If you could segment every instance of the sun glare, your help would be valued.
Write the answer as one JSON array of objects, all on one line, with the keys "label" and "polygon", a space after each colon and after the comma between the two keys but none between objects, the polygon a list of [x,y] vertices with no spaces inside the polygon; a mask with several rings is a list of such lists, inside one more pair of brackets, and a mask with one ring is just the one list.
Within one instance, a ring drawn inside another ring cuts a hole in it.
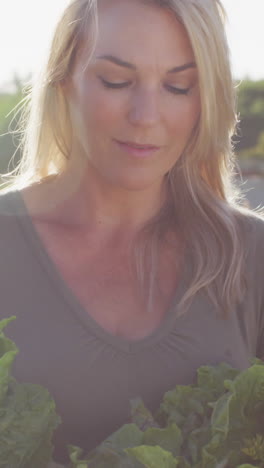
[{"label": "sun glare", "polygon": [[[2,20],[0,31],[0,42],[2,46],[1,55],[0,88],[7,85],[16,75],[24,78],[37,71],[42,58],[46,54],[54,26],[61,12],[69,0],[47,0],[40,2],[33,0],[14,0],[10,2],[0,2],[0,16]],[[231,51],[233,70],[236,78],[243,78],[247,76],[253,79],[264,79],[264,63],[260,53],[264,44],[264,30],[263,26],[264,0],[222,0],[229,17],[228,35]]]}]

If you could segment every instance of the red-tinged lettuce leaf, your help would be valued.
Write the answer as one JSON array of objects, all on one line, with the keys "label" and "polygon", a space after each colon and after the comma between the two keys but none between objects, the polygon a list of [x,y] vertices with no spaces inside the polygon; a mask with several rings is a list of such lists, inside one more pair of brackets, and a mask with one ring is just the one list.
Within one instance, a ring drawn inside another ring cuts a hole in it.
[{"label": "red-tinged lettuce leaf", "polygon": [[158,446],[149,446],[143,445],[138,447],[127,449],[126,452],[137,460],[142,463],[144,467],[149,468],[175,468],[179,466],[179,462],[173,456],[171,453],[164,450]]}]

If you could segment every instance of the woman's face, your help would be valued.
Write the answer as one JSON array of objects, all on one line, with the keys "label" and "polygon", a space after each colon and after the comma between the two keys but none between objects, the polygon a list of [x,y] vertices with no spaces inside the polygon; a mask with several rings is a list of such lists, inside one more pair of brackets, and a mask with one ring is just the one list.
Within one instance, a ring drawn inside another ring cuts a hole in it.
[{"label": "woman's face", "polygon": [[84,46],[76,61],[69,88],[70,111],[74,130],[74,139],[73,152],[85,157],[95,177],[105,184],[130,190],[137,190],[161,185],[165,175],[174,165],[180,156],[199,117],[200,103],[196,69],[192,50],[186,33],[183,27],[171,13],[155,6],[146,5],[137,0],[100,0],[99,5],[99,35],[91,60],[87,66],[87,53]]}]

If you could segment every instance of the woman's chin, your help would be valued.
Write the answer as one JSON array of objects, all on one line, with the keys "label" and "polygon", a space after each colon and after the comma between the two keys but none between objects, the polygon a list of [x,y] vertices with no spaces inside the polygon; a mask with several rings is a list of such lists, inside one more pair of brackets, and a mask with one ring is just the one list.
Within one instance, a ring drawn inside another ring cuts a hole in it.
[{"label": "woman's chin", "polygon": [[112,181],[112,186],[118,189],[130,192],[137,192],[148,191],[159,192],[163,184],[164,176],[163,178],[155,179],[152,177],[132,177],[131,176],[117,178],[115,181]]}]

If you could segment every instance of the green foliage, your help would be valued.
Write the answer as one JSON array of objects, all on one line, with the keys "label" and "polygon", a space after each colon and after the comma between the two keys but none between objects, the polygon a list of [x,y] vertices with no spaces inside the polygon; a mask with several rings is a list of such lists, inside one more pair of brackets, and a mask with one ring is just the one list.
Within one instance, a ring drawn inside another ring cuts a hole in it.
[{"label": "green foliage", "polygon": [[[16,128],[19,118],[19,114],[15,117],[15,112],[16,107],[21,101],[23,97],[20,89],[16,93],[12,94],[0,94],[0,173],[5,173],[9,170],[8,166],[12,157],[15,153],[18,145],[18,141],[15,137],[13,133]],[[19,152],[15,160],[15,164],[19,161],[20,155]],[[12,168],[10,166],[10,171]]]},{"label": "green foliage", "polygon": [[173,457],[171,453],[168,452],[157,446],[153,447],[143,445],[141,446],[125,450],[127,453],[142,463],[144,467],[151,468],[161,468],[159,467],[168,468],[176,468],[178,465],[178,461]]},{"label": "green foliage", "polygon": [[250,115],[254,116],[258,116],[263,119],[264,115],[264,80],[256,81],[244,80],[239,84],[238,89],[238,99],[239,97],[238,104],[239,112],[242,119]]},{"label": "green foliage", "polygon": [[[110,467],[137,467],[158,468],[162,467],[175,468],[238,468],[255,467],[249,463],[257,462],[257,468],[264,468],[264,363],[258,359],[253,359],[251,367],[241,372],[224,363],[217,366],[202,366],[197,373],[197,381],[196,385],[178,386],[165,394],[163,400],[157,413],[151,417],[141,400],[133,401],[133,417],[136,416],[141,428],[136,429],[135,424],[125,425],[90,454],[81,461],[82,465],[78,466],[78,457],[71,466],[73,468]],[[153,425],[154,420],[160,427],[150,427],[149,421]],[[124,453],[128,455],[128,459],[122,458]],[[136,439],[138,443],[132,446]],[[108,466],[105,460],[109,460]],[[140,412],[141,418],[137,417]]]},{"label": "green foliage", "polygon": [[[170,391],[166,392],[156,414],[151,414],[140,398],[131,401],[131,422],[121,427],[87,455],[79,447],[69,446],[69,463],[67,468],[264,468],[264,362],[254,357],[249,368],[241,372],[224,363],[214,366],[203,366],[198,369],[196,383],[192,385],[178,385]],[[14,343],[3,335],[3,329],[14,317],[0,322],[0,467],[25,468],[50,468],[56,466],[52,461],[52,435],[60,420],[55,412],[55,405],[47,391],[40,386],[31,384],[19,384],[10,375],[11,366],[18,351]]]},{"label": "green foliage", "polygon": [[241,151],[240,156],[245,159],[245,158],[249,158],[256,161],[263,161],[264,163],[264,133],[263,131],[258,135],[258,140],[255,146],[249,149]]},{"label": "green foliage", "polygon": [[5,337],[3,329],[14,317],[0,322],[0,455],[0,468],[46,468],[52,456],[53,447],[51,443],[52,435],[60,420],[55,411],[55,405],[47,390],[38,385],[26,384],[20,384],[10,375],[13,362],[18,351],[14,343]]},{"label": "green foliage", "polygon": [[18,91],[14,93],[4,93],[0,94],[0,132],[2,133],[5,131],[7,131],[12,118],[12,111],[17,105],[21,100],[23,98],[22,93],[21,91]]},{"label": "green foliage", "polygon": [[[260,81],[252,81],[244,80],[238,87],[238,107],[240,123],[238,130],[238,138],[235,138],[237,151],[250,150],[255,147],[262,131],[264,127],[264,80]],[[264,158],[264,152],[258,154],[263,158]],[[244,156],[245,158],[246,153],[245,151]]]},{"label": "green foliage", "polygon": [[257,434],[254,438],[250,439],[245,439],[245,447],[242,449],[243,453],[244,453],[254,460],[259,462],[264,461],[264,436],[259,434]]},{"label": "green foliage", "polygon": [[13,91],[4,92],[0,93],[0,175],[10,171],[16,167],[20,159],[21,155],[19,147],[19,138],[17,132],[21,114],[21,106],[25,97],[25,90],[28,85],[26,84],[30,82],[30,76],[26,77],[22,79],[15,74],[11,83]]}]

